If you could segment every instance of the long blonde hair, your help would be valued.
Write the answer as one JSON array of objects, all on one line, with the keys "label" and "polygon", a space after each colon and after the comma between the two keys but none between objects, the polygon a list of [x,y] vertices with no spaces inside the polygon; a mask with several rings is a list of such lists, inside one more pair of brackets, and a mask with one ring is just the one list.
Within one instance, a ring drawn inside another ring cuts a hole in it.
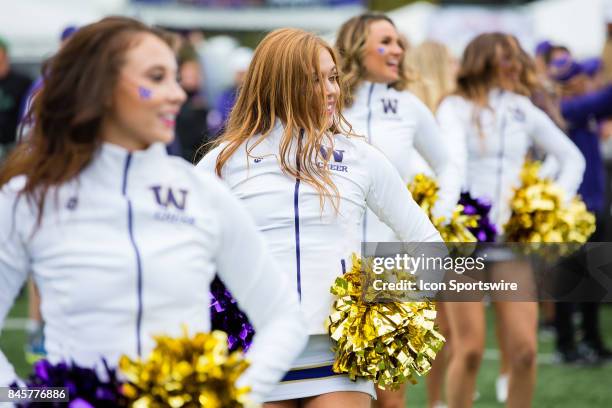
[{"label": "long blonde hair", "polygon": [[408,89],[418,97],[434,112],[437,110],[439,104],[444,97],[454,92],[456,85],[454,74],[451,68],[452,55],[445,45],[434,41],[426,41],[417,47],[411,48],[406,55],[406,60],[409,67],[419,76],[420,80],[409,84]]},{"label": "long blonde hair", "polygon": [[[395,26],[392,20],[387,16],[381,13],[369,12],[352,18],[347,21],[341,26],[336,40],[335,47],[341,59],[341,70],[344,75],[345,90],[344,97],[344,102],[346,106],[351,106],[354,98],[354,92],[357,88],[364,80],[367,74],[367,71],[363,63],[365,48],[371,23],[382,20],[386,21]],[[415,80],[415,75],[411,71],[402,57],[399,66],[399,80],[390,85],[395,89],[401,91],[407,89],[409,83]],[[400,46],[406,52],[407,46],[404,37],[400,35]]]},{"label": "long blonde hair", "polygon": [[[350,126],[342,115],[342,98],[340,93],[333,122],[329,124],[325,112],[326,103],[324,89],[324,82],[319,64],[319,54],[321,50],[328,50],[337,66],[337,59],[333,49],[316,35],[297,29],[286,28],[273,31],[264,38],[255,50],[252,61],[245,75],[245,79],[229,117],[226,129],[216,143],[224,145],[216,160],[216,172],[220,177],[224,165],[243,143],[257,135],[257,139],[245,145],[247,155],[271,133],[278,119],[283,123],[284,129],[279,151],[280,166],[283,172],[313,186],[319,192],[322,209],[326,197],[333,197],[332,204],[337,211],[339,200],[339,193],[332,179],[328,168],[329,156],[321,152],[321,146],[333,147],[333,135],[338,133],[351,134]],[[290,157],[292,144],[297,142],[297,156],[295,166]]]}]

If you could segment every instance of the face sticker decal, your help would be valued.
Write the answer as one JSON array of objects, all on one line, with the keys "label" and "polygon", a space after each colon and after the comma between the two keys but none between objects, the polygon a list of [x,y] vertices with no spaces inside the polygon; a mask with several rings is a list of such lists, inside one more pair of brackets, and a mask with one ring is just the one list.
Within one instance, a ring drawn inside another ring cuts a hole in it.
[{"label": "face sticker decal", "polygon": [[146,87],[140,86],[138,88],[139,95],[141,99],[146,100],[150,99],[152,95],[152,91]]}]

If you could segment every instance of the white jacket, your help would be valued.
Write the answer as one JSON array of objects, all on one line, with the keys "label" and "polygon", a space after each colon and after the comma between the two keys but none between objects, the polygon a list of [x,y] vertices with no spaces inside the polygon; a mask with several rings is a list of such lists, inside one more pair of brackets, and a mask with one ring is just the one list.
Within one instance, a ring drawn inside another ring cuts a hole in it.
[{"label": "white jacket", "polygon": [[[491,220],[501,229],[511,215],[510,202],[514,194],[514,188],[520,186],[520,173],[530,146],[536,146],[554,157],[563,165],[556,181],[565,191],[568,199],[574,196],[581,182],[585,166],[585,160],[576,146],[553,122],[545,113],[538,108],[526,97],[511,92],[494,89],[489,92],[489,108],[477,110],[473,103],[459,96],[449,96],[443,100],[437,112],[437,118],[442,128],[455,142],[455,154],[453,158],[457,163],[465,180],[465,186],[472,196],[486,198],[492,201]],[[480,122],[481,132],[475,124],[476,118]]]},{"label": "white jacket", "polygon": [[[258,228],[265,236],[273,254],[281,268],[293,282],[294,290],[299,294],[310,334],[326,334],[324,323],[333,301],[330,288],[335,279],[350,267],[350,257],[353,252],[359,254],[361,249],[361,224],[366,207],[370,208],[405,242],[441,242],[441,237],[423,212],[416,204],[395,169],[383,154],[359,137],[334,136],[334,149],[329,162],[330,174],[340,193],[339,214],[335,213],[330,201],[326,201],[322,213],[318,193],[313,187],[282,172],[277,158],[283,129],[279,124],[271,133],[247,155],[246,144],[242,145],[226,163],[222,170],[222,179],[242,202],[253,217]],[[221,145],[207,154],[197,166],[205,172],[213,173]],[[291,157],[295,158],[298,136],[296,135],[291,147]]]},{"label": "white jacket", "polygon": [[[147,150],[131,153],[113,144],[104,144],[90,165],[76,179],[48,192],[41,226],[35,229],[36,214],[25,198],[16,199],[16,194],[24,185],[25,177],[16,177],[0,191],[0,326],[31,270],[41,295],[41,310],[45,324],[45,344],[50,361],[73,361],[82,366],[101,367],[101,357],[113,366],[122,354],[146,357],[154,344],[152,334],[182,335],[182,324],[192,332],[210,331],[209,286],[216,270],[248,314],[257,332],[248,356],[252,364],[239,383],[252,385],[254,400],[258,401],[273,388],[305,344],[306,334],[296,295],[272,258],[262,236],[257,232],[251,219],[235,197],[215,178],[201,173],[184,160],[168,156],[162,144],[151,145]],[[14,381],[14,372],[2,355],[0,366],[0,385]]]},{"label": "white jacket", "polygon": [[[439,199],[434,208],[434,215],[449,217],[459,198],[460,192],[461,180],[450,159],[452,147],[443,136],[431,111],[414,95],[407,91],[398,91],[382,83],[364,82],[356,91],[353,105],[342,113],[352,126],[355,133],[365,136],[368,142],[380,149],[384,153],[399,172],[405,184],[410,183],[416,174],[423,171],[422,161],[415,159],[415,151],[422,156],[433,170],[440,186]],[[398,240],[392,231],[369,211],[364,221],[364,241],[377,242]]]}]

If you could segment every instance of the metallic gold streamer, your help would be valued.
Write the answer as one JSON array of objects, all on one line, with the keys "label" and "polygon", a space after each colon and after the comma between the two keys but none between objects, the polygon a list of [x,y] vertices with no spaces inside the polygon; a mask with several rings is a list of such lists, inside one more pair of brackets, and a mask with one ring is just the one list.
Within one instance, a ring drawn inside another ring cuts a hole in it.
[{"label": "metallic gold streamer", "polygon": [[445,340],[434,328],[434,321],[436,314],[434,303],[426,301],[418,302],[409,302],[367,303],[363,301],[362,266],[367,268],[368,264],[362,265],[362,260],[353,253],[352,262],[352,269],[337,279],[331,289],[331,293],[337,296],[331,313],[326,322],[330,337],[337,342],[335,348],[336,357],[333,367],[334,372],[347,373],[352,380],[361,377],[371,380],[382,389],[396,389],[407,380],[416,383],[415,376],[422,376],[428,372],[437,353],[443,345]]},{"label": "metallic gold streamer", "polygon": [[228,355],[227,337],[224,332],[199,333],[190,338],[185,327],[183,337],[173,338],[166,336],[155,336],[156,346],[146,360],[132,360],[125,355],[120,358],[119,367],[128,382],[123,387],[123,393],[130,401],[130,405],[135,408],[188,407],[225,408],[236,408],[249,406],[248,395],[249,387],[237,388],[235,384],[238,377],[245,371],[249,364],[238,350]]},{"label": "metallic gold streamer", "polygon": [[[544,243],[584,244],[595,229],[595,216],[587,210],[586,206],[579,196],[574,197],[569,203],[565,203],[563,190],[550,179],[541,179],[538,174],[541,163],[527,161],[524,166],[521,173],[522,186],[517,189],[511,202],[512,215],[505,226],[505,236],[507,242],[515,242],[535,244]],[[560,255],[566,255],[580,246],[562,245],[560,249]]]}]

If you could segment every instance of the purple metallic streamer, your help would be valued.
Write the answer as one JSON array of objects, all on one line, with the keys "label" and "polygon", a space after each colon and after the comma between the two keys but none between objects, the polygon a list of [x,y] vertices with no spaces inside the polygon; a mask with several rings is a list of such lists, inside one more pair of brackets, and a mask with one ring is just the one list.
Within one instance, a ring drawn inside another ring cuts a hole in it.
[{"label": "purple metallic streamer", "polygon": [[474,228],[468,228],[477,239],[480,242],[494,242],[498,232],[496,227],[490,220],[489,215],[492,205],[488,200],[481,198],[474,198],[467,192],[463,192],[458,203],[464,206],[464,213],[468,215],[479,215],[478,226]]},{"label": "purple metallic streamer", "polygon": [[211,313],[211,322],[212,330],[221,330],[227,333],[228,337],[228,346],[230,351],[234,351],[240,349],[247,351],[251,344],[253,336],[255,332],[245,313],[241,311],[232,295],[219,278],[215,277],[210,287],[211,305],[210,309]]}]

